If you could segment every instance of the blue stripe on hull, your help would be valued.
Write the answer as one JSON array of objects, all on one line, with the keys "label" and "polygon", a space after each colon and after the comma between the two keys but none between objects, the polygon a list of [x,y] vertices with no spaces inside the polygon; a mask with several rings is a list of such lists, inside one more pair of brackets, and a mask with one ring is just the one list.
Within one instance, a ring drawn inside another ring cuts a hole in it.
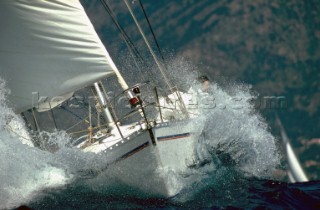
[{"label": "blue stripe on hull", "polygon": [[149,142],[145,142],[145,143],[128,152],[116,160],[116,162],[127,158],[138,152],[142,150],[148,146],[149,146]]},{"label": "blue stripe on hull", "polygon": [[176,139],[183,138],[191,136],[191,134],[189,133],[185,133],[181,134],[177,134],[168,136],[165,136],[157,137],[158,142],[159,141],[163,141],[172,140]]}]

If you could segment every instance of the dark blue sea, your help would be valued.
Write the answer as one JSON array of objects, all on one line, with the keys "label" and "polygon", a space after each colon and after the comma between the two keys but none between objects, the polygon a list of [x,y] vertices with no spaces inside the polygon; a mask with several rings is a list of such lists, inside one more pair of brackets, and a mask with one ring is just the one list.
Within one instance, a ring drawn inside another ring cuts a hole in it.
[{"label": "dark blue sea", "polygon": [[28,207],[34,209],[320,209],[320,181],[312,181],[305,183],[288,184],[288,183],[269,180],[249,179],[234,177],[230,180],[226,180],[226,182],[216,183],[213,177],[208,177],[199,190],[196,186],[172,198],[168,199],[153,197],[137,193],[130,196],[125,188],[122,194],[119,191],[116,196],[106,192],[96,192],[90,189],[75,185],[67,186],[44,192],[40,197],[27,204]]}]

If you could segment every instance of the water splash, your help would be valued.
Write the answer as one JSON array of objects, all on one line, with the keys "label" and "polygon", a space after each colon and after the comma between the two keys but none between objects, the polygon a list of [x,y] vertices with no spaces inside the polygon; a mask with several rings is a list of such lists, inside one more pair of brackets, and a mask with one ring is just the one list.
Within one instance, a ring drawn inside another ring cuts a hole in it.
[{"label": "water splash", "polygon": [[206,121],[202,137],[200,141],[201,148],[199,149],[200,158],[210,159],[214,162],[217,157],[221,164],[231,165],[248,174],[262,178],[268,178],[272,177],[272,172],[280,163],[280,157],[278,149],[276,146],[276,138],[268,131],[268,126],[262,117],[254,110],[254,106],[250,101],[253,97],[250,93],[250,87],[244,90],[243,85],[239,87],[233,87],[233,94],[228,93],[215,84],[212,94],[215,100],[215,106],[211,109],[202,110],[206,113]]},{"label": "water splash", "polygon": [[0,177],[1,186],[0,195],[0,200],[1,208],[11,208],[22,203],[26,202],[32,198],[37,190],[38,190],[42,187],[47,187],[60,185],[66,183],[67,176],[64,171],[50,165],[46,154],[41,151],[22,143],[18,138],[11,135],[6,125],[13,120],[19,122],[23,121],[13,111],[8,105],[5,97],[11,92],[6,89],[4,80],[0,79],[0,109],[2,114],[0,118]]},{"label": "water splash", "polygon": [[[277,144],[277,140],[271,133],[269,127],[263,118],[255,108],[254,100],[259,95],[252,91],[252,86],[240,83],[223,81],[223,87],[211,80],[211,85],[208,96],[202,102],[197,104],[198,113],[201,113],[200,118],[192,121],[197,124],[203,124],[203,129],[197,150],[198,159],[195,166],[188,171],[178,176],[179,182],[184,184],[184,188],[178,196],[174,199],[179,203],[187,203],[206,189],[219,189],[213,192],[221,202],[236,200],[235,202],[239,202],[238,197],[241,197],[241,192],[246,184],[245,178],[271,179],[275,179],[274,173],[280,166],[281,156]],[[174,73],[170,78],[177,84],[184,83],[183,90],[187,90],[192,85],[194,80],[201,74],[198,68],[191,63],[185,62],[185,59],[173,59],[169,66],[169,72]],[[237,188],[239,193],[234,193]]]},{"label": "water splash", "polygon": [[[267,125],[260,115],[254,110],[254,106],[250,103],[250,99],[255,96],[251,91],[249,86],[243,85],[233,85],[223,88],[216,84],[212,84],[212,93],[214,105],[207,109],[200,110],[204,115],[197,123],[205,123],[198,149],[198,165],[184,174],[171,174],[180,183],[184,184],[184,189],[178,197],[182,201],[188,200],[188,196],[193,196],[209,186],[215,185],[220,189],[224,186],[230,186],[223,193],[229,193],[229,197],[234,196],[231,189],[240,187],[230,180],[236,180],[238,175],[246,175],[264,178],[268,178],[279,163],[280,158],[275,143],[276,139],[270,133]],[[57,146],[53,153],[45,151],[22,144],[18,138],[11,135],[5,128],[8,120],[14,118],[21,120],[9,107],[5,96],[10,93],[5,88],[5,83],[0,79],[0,111],[5,114],[0,117],[0,179],[1,183],[0,198],[1,208],[11,208],[23,204],[27,204],[32,200],[39,198],[44,190],[60,187],[74,185],[90,190],[101,192],[111,195],[116,188],[120,194],[125,191],[123,186],[116,186],[117,183],[102,175],[94,180],[88,180],[83,176],[86,172],[104,170],[107,163],[106,156],[82,152],[66,146],[69,138],[63,130],[52,133],[43,132],[41,136],[47,139],[46,144],[41,146],[42,150]],[[179,82],[191,83],[195,76],[193,66],[178,60],[178,63],[170,65],[169,71],[178,71],[180,75],[186,75]],[[193,72],[186,74],[182,73],[192,66]]]},{"label": "water splash", "polygon": [[[203,164],[207,162],[213,165],[211,170],[216,170],[216,168],[222,165],[234,168],[249,176],[253,176],[261,178],[273,178],[273,172],[280,164],[281,157],[277,144],[277,140],[271,133],[267,123],[255,108],[254,101],[259,95],[252,90],[252,86],[247,84],[228,81],[216,75],[207,75],[211,80],[211,84],[207,95],[205,96],[196,103],[196,108],[200,114],[200,119],[193,122],[203,124],[204,128],[199,143],[198,152],[199,162]],[[167,64],[169,77],[173,83],[178,85],[185,92],[192,86],[199,75],[203,75],[200,68],[187,61],[185,58],[172,57]],[[212,76],[217,79],[212,81]]]}]

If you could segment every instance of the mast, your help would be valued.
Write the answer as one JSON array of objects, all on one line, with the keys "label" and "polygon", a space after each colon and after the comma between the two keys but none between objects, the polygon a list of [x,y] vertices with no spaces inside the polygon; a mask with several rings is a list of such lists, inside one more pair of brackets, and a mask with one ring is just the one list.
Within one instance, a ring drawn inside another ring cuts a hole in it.
[{"label": "mast", "polygon": [[164,72],[164,69],[162,65],[159,61],[152,48],[143,31],[132,10],[131,7],[127,1],[128,0],[124,0],[125,3],[130,13],[142,36],[150,52],[158,67],[166,83],[170,89],[171,91],[173,88],[170,82],[166,76]]},{"label": "mast", "polygon": [[[117,121],[115,118],[115,112],[114,114],[113,112],[114,116],[112,114],[109,108],[108,103],[108,99],[104,89],[101,82],[95,82],[93,86],[95,92],[96,92],[98,100],[98,102],[101,107],[103,113],[107,122],[107,126],[111,131],[112,132],[118,132],[122,139],[124,139],[123,135],[118,124],[117,125]],[[132,96],[133,98],[131,91],[128,95],[128,97]]]},{"label": "mast", "polygon": [[108,127],[112,128],[114,125],[115,124],[114,121],[113,117],[108,107],[108,103],[106,97],[104,96],[102,88],[100,87],[98,82],[95,82],[94,84],[94,88],[97,95],[98,101],[102,109],[103,113],[105,116],[106,122],[107,120]]}]

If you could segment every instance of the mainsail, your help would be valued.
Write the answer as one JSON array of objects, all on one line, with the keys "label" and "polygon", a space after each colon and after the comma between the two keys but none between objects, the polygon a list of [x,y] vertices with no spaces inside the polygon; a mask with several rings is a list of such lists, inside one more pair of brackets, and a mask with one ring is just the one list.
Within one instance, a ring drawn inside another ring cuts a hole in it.
[{"label": "mainsail", "polygon": [[109,55],[95,31],[81,4],[78,0],[0,0],[0,23],[1,27],[0,40],[0,76],[7,81],[7,87],[12,91],[8,98],[14,107],[16,112],[21,112],[36,106],[39,101],[44,98],[51,99],[58,96],[64,97],[77,90],[87,86],[103,78],[105,78],[115,73],[119,76],[119,73]]}]

